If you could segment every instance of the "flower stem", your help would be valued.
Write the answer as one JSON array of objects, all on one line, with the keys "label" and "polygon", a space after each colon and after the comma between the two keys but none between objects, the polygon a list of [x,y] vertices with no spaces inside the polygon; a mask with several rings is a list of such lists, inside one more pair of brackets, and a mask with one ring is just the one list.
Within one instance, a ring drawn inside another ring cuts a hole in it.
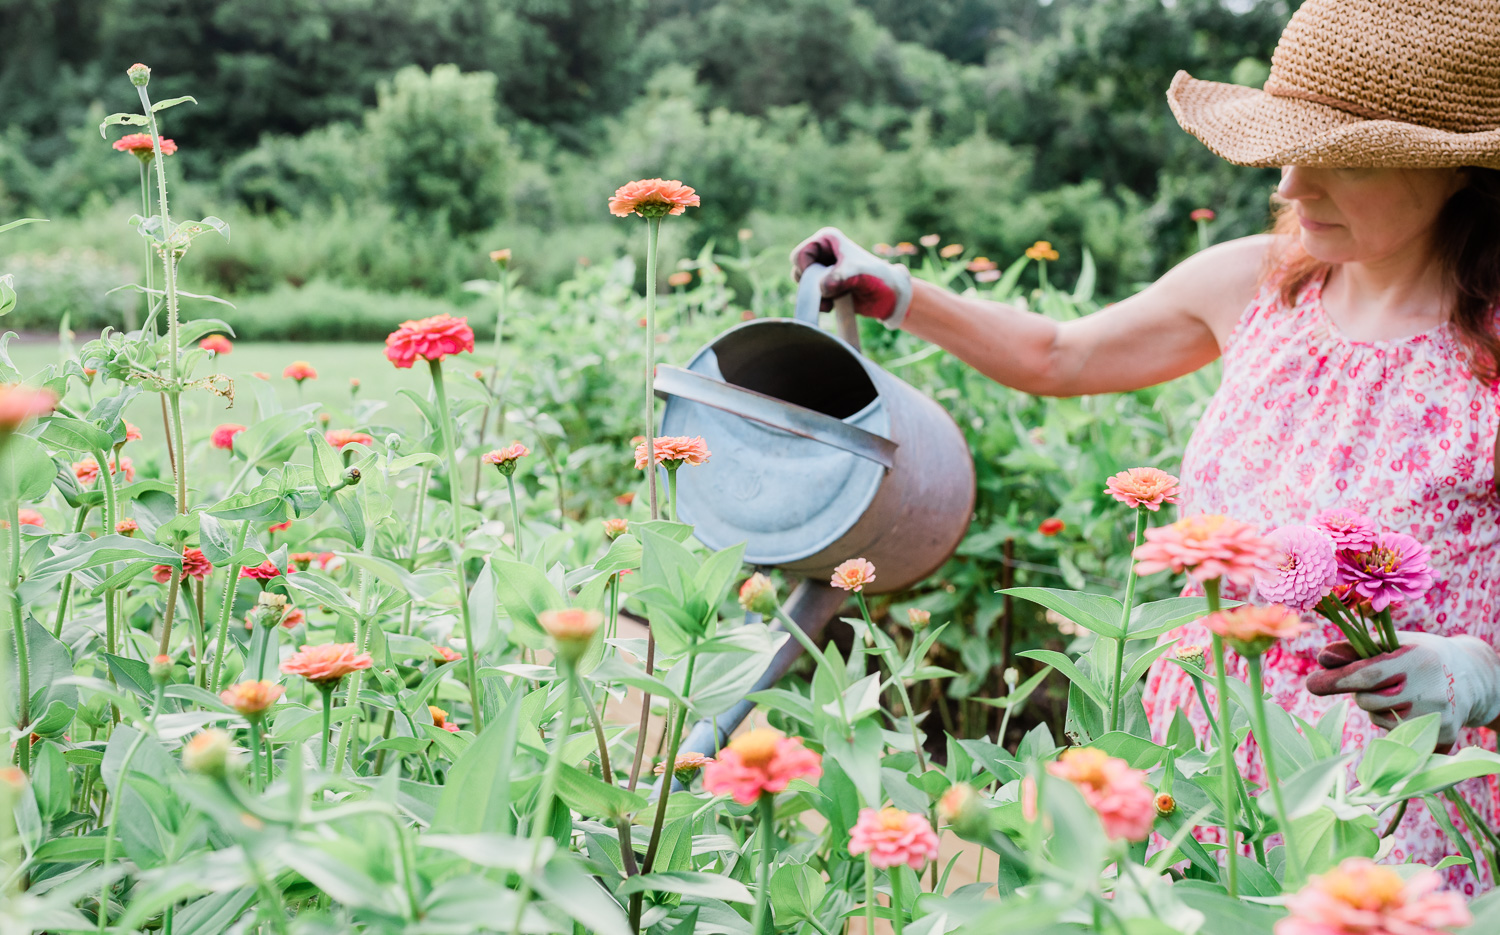
[{"label": "flower stem", "polygon": [[772,837],[774,833],[774,794],[762,792],[757,804],[759,823],[759,855],[756,900],[754,907],[750,931],[751,935],[763,935],[768,912],[770,871],[772,862]]},{"label": "flower stem", "polygon": [[[59,599],[54,623],[53,634],[54,638],[61,639],[62,630],[71,595],[73,580],[72,572],[64,576],[59,591]],[[90,509],[89,505],[81,505],[77,510],[74,533],[81,533],[85,525]]]},{"label": "flower stem", "polygon": [[[604,783],[615,787],[616,781],[609,756],[607,740],[602,719],[596,706],[574,667],[569,666],[569,675],[574,681],[575,690],[585,701],[585,708],[594,730]],[[621,857],[627,876],[633,876],[639,873],[631,837],[631,822],[626,815],[615,816],[615,826],[621,850]]]},{"label": "flower stem", "polygon": [[257,791],[263,788],[260,779],[260,743],[259,718],[252,718],[249,722],[249,734],[251,754],[250,773],[252,788]]},{"label": "flower stem", "polygon": [[22,732],[16,744],[17,762],[22,771],[28,775],[30,771],[30,683],[28,647],[24,632],[24,614],[19,592],[20,570],[19,503],[13,496],[6,499],[5,510],[8,526],[6,530],[6,579],[17,666],[18,686],[17,726]]},{"label": "flower stem", "polygon": [[[120,803],[126,790],[131,763],[147,732],[139,729],[123,759],[114,797],[110,803],[110,812],[105,832],[104,852],[102,866],[107,871],[112,865],[118,815]],[[107,877],[101,887],[98,910],[98,930],[101,934],[106,931],[108,922],[108,895],[111,879]]]},{"label": "flower stem", "polygon": [[[221,690],[220,681],[221,664],[228,639],[228,624],[236,594],[241,566],[236,562],[231,562],[226,568],[228,576],[225,586],[224,597],[219,616],[211,678],[212,691],[216,694]],[[241,522],[236,538],[235,555],[243,550],[248,535],[249,519]]]},{"label": "flower stem", "polygon": [[[865,862],[865,897],[866,933],[873,933],[877,932],[876,923],[875,877],[873,864],[867,858]],[[759,933],[752,933],[752,935],[759,935]]]},{"label": "flower stem", "polygon": [[[671,795],[676,759],[688,708],[674,703],[668,712],[664,768],[648,847],[642,866],[642,874],[652,872],[660,843],[669,799]],[[690,696],[696,659],[696,639],[689,647],[684,678],[682,697],[687,700]],[[643,894],[637,893],[632,895],[629,907],[629,914],[632,930],[639,933]],[[644,748],[644,731],[637,740],[637,753]]]},{"label": "flower stem", "polygon": [[[567,743],[572,721],[574,696],[572,679],[566,677],[563,681],[564,693],[560,727],[548,756],[534,813],[534,821],[530,830],[531,844],[531,858],[522,878],[521,892],[511,930],[512,935],[519,935],[524,914],[532,894],[532,879],[537,872],[542,842],[550,834],[551,814],[563,750]],[[571,664],[560,656],[557,663],[571,670]]]},{"label": "flower stem", "polygon": [[[1109,725],[1109,731],[1118,730],[1121,705],[1122,683],[1126,646],[1128,639],[1133,600],[1138,577],[1132,561],[1127,577],[1126,590],[1119,629],[1121,634],[1116,640],[1115,666],[1113,676]],[[1146,508],[1137,506],[1136,513],[1134,543],[1141,543],[1146,521]]]},{"label": "flower stem", "polygon": [[1283,889],[1291,890],[1301,885],[1303,874],[1294,844],[1291,824],[1285,807],[1283,794],[1273,760],[1272,740],[1268,727],[1263,696],[1264,688],[1260,653],[1246,656],[1252,700],[1252,713],[1255,719],[1255,735],[1261,751],[1271,792],[1283,838],[1286,871]]},{"label": "flower stem", "polygon": [[[1219,709],[1219,733],[1222,780],[1223,835],[1226,846],[1226,864],[1227,892],[1231,898],[1237,897],[1238,870],[1237,865],[1237,847],[1235,833],[1235,816],[1237,801],[1234,784],[1237,774],[1233,754],[1228,685],[1223,638],[1215,633],[1212,638],[1212,649],[1215,666],[1215,683]],[[1220,608],[1219,594],[1220,580],[1216,578],[1204,582],[1209,613],[1217,613]]]},{"label": "flower stem", "polygon": [[443,380],[441,362],[436,359],[429,362],[441,424],[439,428],[448,463],[449,481],[455,563],[460,589],[459,608],[464,631],[467,687],[471,705],[475,734],[483,730],[483,718],[477,688],[477,649],[474,642],[468,604],[468,588],[462,553],[462,529],[458,463],[453,439],[452,422]]},{"label": "flower stem", "polygon": [[904,924],[903,920],[904,912],[904,901],[900,867],[899,865],[888,870],[888,879],[891,885],[890,904],[892,912],[892,924],[894,935],[903,935]]},{"label": "flower stem", "polygon": [[1337,626],[1359,655],[1366,658],[1379,654],[1380,650],[1362,624],[1349,618],[1346,609],[1338,600],[1330,595],[1324,597],[1318,606],[1319,610]]},{"label": "flower stem", "polygon": [[[776,608],[775,615],[782,624],[784,629],[811,655],[817,660],[817,664],[826,668],[832,673],[832,664],[821,648],[787,615],[779,603]],[[839,692],[836,697],[840,718],[846,734],[851,730],[843,693]]]},{"label": "flower stem", "polygon": [[[901,702],[909,724],[919,770],[922,774],[928,771],[922,743],[916,723],[916,713],[911,703],[903,681],[898,671],[897,662],[883,649],[881,653],[891,671],[891,679]],[[875,628],[862,590],[855,593],[864,621],[872,634]]]},{"label": "flower stem", "polygon": [[677,468],[668,468],[669,501],[670,515],[672,520],[676,523],[678,514],[677,491]]},{"label": "flower stem", "polygon": [[645,410],[646,422],[644,435],[650,512],[652,520],[660,519],[655,461],[654,370],[656,279],[657,254],[660,218],[647,218],[648,236],[646,286]]},{"label": "flower stem", "polygon": [[329,737],[331,730],[332,699],[337,682],[335,681],[316,683],[316,687],[322,696],[322,719],[320,768],[326,771],[328,755]]},{"label": "flower stem", "polygon": [[522,532],[515,484],[513,475],[506,475],[506,479],[512,514],[514,547],[516,557],[518,561],[522,561]]}]

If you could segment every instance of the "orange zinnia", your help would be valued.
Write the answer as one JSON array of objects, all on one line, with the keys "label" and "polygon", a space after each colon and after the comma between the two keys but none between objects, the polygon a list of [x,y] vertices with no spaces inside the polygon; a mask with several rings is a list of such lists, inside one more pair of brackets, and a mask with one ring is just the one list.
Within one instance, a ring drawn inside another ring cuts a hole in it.
[{"label": "orange zinnia", "polygon": [[648,218],[659,218],[669,215],[675,216],[682,215],[687,207],[696,207],[700,205],[700,200],[694,189],[677,180],[665,180],[657,178],[634,181],[621,186],[609,200],[609,212],[618,217],[626,217],[633,214]]}]

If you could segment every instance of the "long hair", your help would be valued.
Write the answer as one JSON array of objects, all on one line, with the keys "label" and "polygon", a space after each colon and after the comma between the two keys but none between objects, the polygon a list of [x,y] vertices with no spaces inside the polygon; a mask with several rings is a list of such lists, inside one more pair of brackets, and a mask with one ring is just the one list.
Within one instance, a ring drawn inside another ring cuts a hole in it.
[{"label": "long hair", "polygon": [[[1500,381],[1500,255],[1500,170],[1471,167],[1465,169],[1469,183],[1450,198],[1435,221],[1434,250],[1443,265],[1448,287],[1455,300],[1448,319],[1469,355],[1471,373],[1485,385]],[[1307,283],[1327,273],[1331,265],[1310,257],[1300,245],[1297,217],[1288,203],[1278,202],[1272,229],[1278,244],[1272,252],[1264,278],[1276,281],[1283,303],[1290,306]]]}]

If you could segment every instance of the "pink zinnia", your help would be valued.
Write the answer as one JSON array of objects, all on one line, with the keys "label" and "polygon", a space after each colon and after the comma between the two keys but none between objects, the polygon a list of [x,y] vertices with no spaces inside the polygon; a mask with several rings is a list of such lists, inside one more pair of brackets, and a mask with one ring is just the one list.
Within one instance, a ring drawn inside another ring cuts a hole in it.
[{"label": "pink zinnia", "polygon": [[1295,637],[1307,629],[1298,612],[1280,604],[1265,606],[1244,604],[1205,617],[1198,621],[1210,631],[1226,639],[1243,655],[1259,655],[1277,640]]},{"label": "pink zinnia", "polygon": [[490,451],[482,456],[483,463],[499,466],[509,463],[513,463],[530,454],[530,448],[519,442],[515,442],[507,447]]},{"label": "pink zinnia", "polygon": [[[698,465],[707,461],[711,454],[703,437],[676,436],[654,438],[655,462],[664,465],[670,469],[675,469],[683,464]],[[635,448],[635,468],[642,469],[646,468],[646,456],[644,440]]]},{"label": "pink zinnia", "polygon": [[1314,519],[1313,524],[1328,534],[1333,540],[1336,550],[1361,552],[1373,547],[1379,532],[1373,521],[1368,517],[1356,511],[1344,508],[1335,508],[1320,512]]},{"label": "pink zinnia", "polygon": [[[180,577],[180,581],[190,577],[200,581],[205,579],[212,573],[213,567],[204,554],[201,549],[190,547],[184,549]],[[174,569],[172,565],[161,564],[153,567],[153,579],[160,583],[170,582]]]},{"label": "pink zinnia", "polygon": [[861,592],[864,586],[874,581],[876,577],[875,565],[863,558],[854,558],[837,565],[831,576],[832,586],[853,592]]},{"label": "pink zinnia", "polygon": [[1427,868],[1406,879],[1391,868],[1381,866],[1366,857],[1347,858],[1333,871],[1312,877],[1305,887],[1285,901],[1290,914],[1275,924],[1274,935],[1443,935],[1445,930],[1471,924],[1473,919],[1460,893],[1438,892],[1441,882],[1440,874]]},{"label": "pink zinnia", "polygon": [[437,362],[452,354],[474,351],[474,336],[464,317],[455,318],[445,313],[428,318],[403,322],[398,329],[387,337],[385,355],[396,367],[404,369],[411,368],[417,358]]},{"label": "pink zinnia", "polygon": [[247,430],[246,426],[234,423],[225,423],[216,427],[211,434],[211,444],[213,448],[229,451],[233,451],[233,439],[235,435]]},{"label": "pink zinnia", "polygon": [[1376,612],[1382,611],[1392,604],[1406,602],[1422,595],[1432,586],[1433,579],[1428,566],[1430,551],[1410,535],[1388,532],[1378,536],[1372,549],[1362,552],[1340,552],[1339,557],[1339,583],[1350,588],[1345,600],[1365,602]]},{"label": "pink zinnia", "polygon": [[[77,480],[86,485],[94,483],[99,478],[100,470],[99,465],[95,458],[88,457],[71,465]],[[122,457],[117,461],[112,455],[107,462],[112,476],[122,472],[127,483],[133,481],[135,473],[132,460],[127,457]]]},{"label": "pink zinnia", "polygon": [[1315,608],[1336,584],[1338,567],[1333,539],[1319,527],[1297,525],[1280,527],[1268,534],[1279,553],[1270,566],[1256,576],[1256,589],[1263,599],[1304,611]]},{"label": "pink zinnia", "polygon": [[1211,221],[1215,219],[1216,215],[1212,209],[1204,208],[1200,208],[1192,211],[1189,218],[1193,221]]},{"label": "pink zinnia", "polygon": [[1221,577],[1247,584],[1276,557],[1276,546],[1249,524],[1221,515],[1198,514],[1166,526],[1148,528],[1145,532],[1146,543],[1136,547],[1131,555],[1137,560],[1136,573],[1145,575],[1169,569],[1175,572],[1186,571],[1199,582]]},{"label": "pink zinnia", "polygon": [[1178,478],[1159,469],[1151,467],[1137,467],[1120,472],[1107,479],[1105,491],[1108,495],[1133,508],[1144,507],[1152,511],[1159,511],[1162,504],[1176,504],[1181,493]]},{"label": "pink zinnia", "polygon": [[340,449],[349,444],[357,444],[365,446],[372,446],[374,441],[373,437],[365,433],[346,429],[333,429],[325,432],[325,439],[329,445],[336,449]]},{"label": "pink zinnia", "polygon": [[620,186],[609,200],[608,205],[611,214],[618,217],[626,217],[633,213],[641,216],[658,218],[668,215],[677,216],[682,215],[687,207],[696,207],[700,205],[700,199],[694,189],[677,180],[665,180],[658,178],[634,181]]},{"label": "pink zinnia", "polygon": [[[1058,759],[1046,765],[1048,773],[1073,784],[1099,816],[1107,838],[1140,841],[1150,836],[1157,813],[1152,788],[1147,785],[1145,771],[1130,768],[1127,762],[1091,747],[1075,747],[1064,751]],[[1035,815],[1035,789],[1023,789],[1023,810],[1031,816]]]},{"label": "pink zinnia", "polygon": [[[111,145],[114,150],[133,154],[144,161],[148,161],[154,158],[155,152],[152,135],[145,133],[135,133],[124,136]],[[168,138],[160,138],[160,145],[161,151],[164,156],[174,154],[177,150],[177,146],[173,140]]]},{"label": "pink zinnia", "polygon": [[[267,559],[257,566],[242,568],[238,577],[262,580],[267,580],[284,574],[274,563]],[[290,567],[287,572],[290,573]]]},{"label": "pink zinnia", "polygon": [[857,822],[851,830],[848,851],[851,856],[867,854],[871,865],[879,869],[887,869],[904,864],[919,872],[927,862],[937,857],[939,852],[939,839],[925,816],[893,808],[865,808],[860,810]]},{"label": "pink zinnia", "polygon": [[355,671],[370,668],[374,663],[369,653],[357,653],[355,643],[308,645],[282,662],[280,668],[284,673],[301,676],[318,685],[337,681]]},{"label": "pink zinnia", "polygon": [[18,520],[20,525],[25,526],[29,525],[39,527],[45,527],[45,522],[44,517],[37,510],[26,508],[18,509]]},{"label": "pink zinnia", "polygon": [[764,793],[777,793],[785,790],[791,781],[799,778],[815,784],[822,774],[821,756],[805,748],[800,738],[787,738],[772,730],[759,729],[748,732],[732,740],[715,761],[704,767],[703,782],[705,790],[715,795],[728,795],[742,805],[753,804]]},{"label": "pink zinnia", "polygon": [[233,344],[227,336],[220,334],[213,334],[201,340],[198,345],[200,349],[222,355],[231,353],[233,349]]},{"label": "pink zinnia", "polygon": [[310,363],[303,361],[294,361],[283,370],[283,377],[292,379],[300,384],[306,380],[317,378],[317,373]]},{"label": "pink zinnia", "polygon": [[0,432],[11,432],[19,428],[29,418],[46,416],[52,413],[58,400],[57,395],[48,389],[35,389],[17,384],[0,386]]}]

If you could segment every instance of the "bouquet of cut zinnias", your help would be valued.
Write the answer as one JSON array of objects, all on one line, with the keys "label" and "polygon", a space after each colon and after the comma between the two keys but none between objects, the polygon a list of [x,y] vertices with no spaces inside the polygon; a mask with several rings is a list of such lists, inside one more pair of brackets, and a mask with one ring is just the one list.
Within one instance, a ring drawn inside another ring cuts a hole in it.
[{"label": "bouquet of cut zinnias", "polygon": [[1256,578],[1256,590],[1261,598],[1304,611],[1314,610],[1338,626],[1360,656],[1365,658],[1400,647],[1392,617],[1392,607],[1420,598],[1432,585],[1429,549],[1409,534],[1379,530],[1370,518],[1353,510],[1340,508],[1321,511],[1310,525],[1283,526],[1268,534],[1280,551],[1279,557]]}]

